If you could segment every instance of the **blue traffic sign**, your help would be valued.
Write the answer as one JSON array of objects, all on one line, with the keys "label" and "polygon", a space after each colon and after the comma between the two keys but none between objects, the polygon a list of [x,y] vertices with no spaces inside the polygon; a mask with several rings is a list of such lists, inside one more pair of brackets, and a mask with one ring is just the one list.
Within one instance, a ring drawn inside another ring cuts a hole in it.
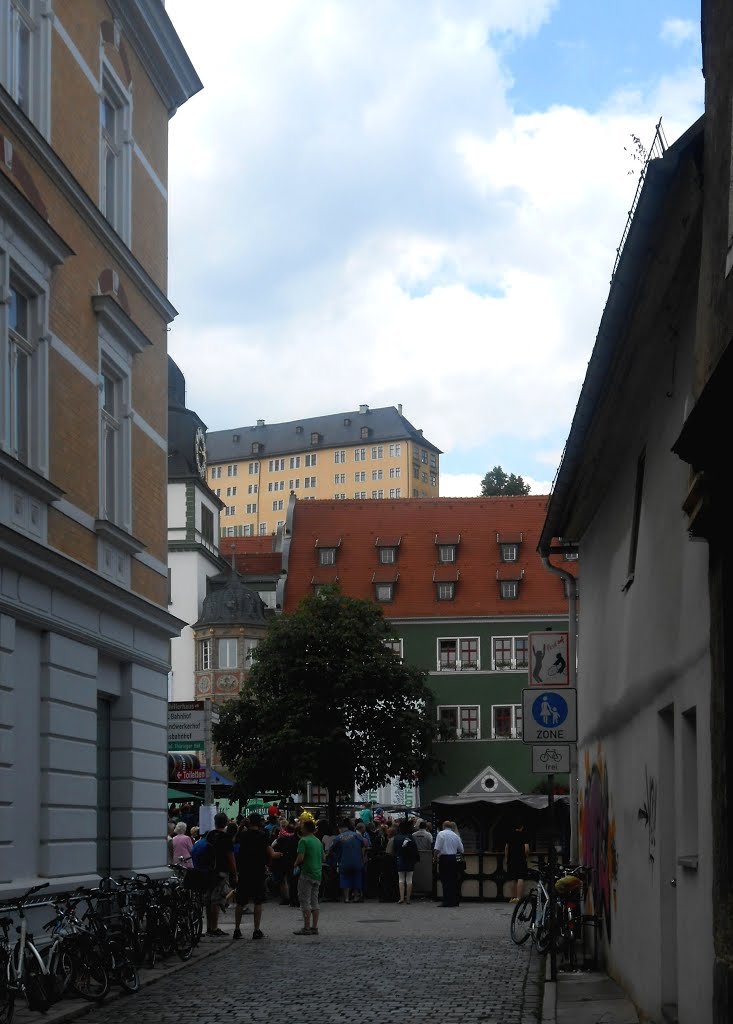
[{"label": "blue traffic sign", "polygon": [[532,707],[532,716],[537,725],[546,728],[559,728],[563,726],[568,716],[568,706],[566,700],[555,691],[541,693],[534,701]]},{"label": "blue traffic sign", "polygon": [[577,688],[563,687],[562,689],[552,688],[528,688],[522,690],[523,704],[523,742],[528,743],[565,743],[577,741]]}]

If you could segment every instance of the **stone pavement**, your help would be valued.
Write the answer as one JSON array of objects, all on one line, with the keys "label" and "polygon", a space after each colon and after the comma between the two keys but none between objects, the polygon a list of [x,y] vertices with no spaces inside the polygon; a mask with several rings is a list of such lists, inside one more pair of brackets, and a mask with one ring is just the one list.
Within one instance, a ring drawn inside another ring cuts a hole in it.
[{"label": "stone pavement", "polygon": [[634,1006],[619,985],[603,972],[557,972],[557,982],[551,983],[548,957],[542,1012],[542,1024],[638,1024],[640,1018]]},{"label": "stone pavement", "polygon": [[[19,1006],[15,1024],[55,1024],[75,1018],[94,1024],[180,1024],[181,1019],[201,1024],[246,1021],[250,1024],[287,1024],[294,1014],[314,1017],[321,1024],[380,1024],[397,1013],[421,1024],[536,1024],[540,1020],[545,961],[530,948],[513,945],[509,933],[511,905],[466,903],[457,908],[442,908],[426,899],[405,906],[368,901],[362,904],[323,903],[319,936],[295,936],[292,931],[303,924],[298,910],[266,903],[262,923],[265,939],[251,940],[251,915],[244,918],[243,940],[203,938],[192,961],[183,964],[169,960],[162,967],[141,973],[143,988],[135,995],[118,995],[114,989],[102,1005],[62,1001],[42,1017]],[[222,920],[223,929],[232,932],[232,912]]]}]

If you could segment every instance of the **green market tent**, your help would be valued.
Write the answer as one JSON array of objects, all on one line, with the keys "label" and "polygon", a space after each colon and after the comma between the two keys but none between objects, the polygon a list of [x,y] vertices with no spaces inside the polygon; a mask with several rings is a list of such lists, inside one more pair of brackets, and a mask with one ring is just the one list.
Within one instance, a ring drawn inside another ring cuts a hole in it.
[{"label": "green market tent", "polygon": [[188,802],[195,801],[200,801],[204,798],[196,795],[169,787],[167,791],[167,798],[168,802],[175,801],[184,801]]}]

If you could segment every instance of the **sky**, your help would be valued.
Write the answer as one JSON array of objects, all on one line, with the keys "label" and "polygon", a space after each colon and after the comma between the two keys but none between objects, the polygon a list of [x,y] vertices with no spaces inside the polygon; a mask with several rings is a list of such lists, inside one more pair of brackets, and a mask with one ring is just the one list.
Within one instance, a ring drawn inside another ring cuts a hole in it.
[{"label": "sky", "polygon": [[608,292],[613,266],[641,169],[634,137],[648,150],[659,119],[671,145],[703,111],[699,0],[245,0],[226,3],[226,18],[203,17],[200,0],[167,0],[166,9],[205,87],[171,118],[169,142],[169,297],[179,312],[169,331],[169,352],[186,376],[188,405],[214,430],[395,404],[441,451],[440,493],[445,496],[478,496],[483,475],[495,465],[523,477],[535,494],[549,493],[560,461]]}]

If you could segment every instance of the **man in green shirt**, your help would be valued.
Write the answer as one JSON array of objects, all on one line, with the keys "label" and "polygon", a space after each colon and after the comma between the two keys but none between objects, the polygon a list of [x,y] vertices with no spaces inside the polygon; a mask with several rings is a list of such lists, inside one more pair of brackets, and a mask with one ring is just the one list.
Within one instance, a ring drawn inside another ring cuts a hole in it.
[{"label": "man in green shirt", "polygon": [[322,867],[325,857],[322,843],[315,835],[316,822],[311,819],[304,819],[301,824],[301,837],[298,843],[294,871],[299,872],[298,885],[298,895],[304,923],[302,928],[293,933],[297,935],[318,935],[319,907],[319,892],[322,875]]}]

